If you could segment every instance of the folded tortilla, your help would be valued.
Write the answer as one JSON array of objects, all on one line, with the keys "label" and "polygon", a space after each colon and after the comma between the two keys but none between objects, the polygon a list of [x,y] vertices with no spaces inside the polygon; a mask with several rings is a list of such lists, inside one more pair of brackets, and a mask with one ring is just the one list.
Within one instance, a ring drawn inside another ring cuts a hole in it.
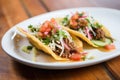
[{"label": "folded tortilla", "polygon": [[[74,35],[80,38],[86,42],[90,45],[94,47],[100,47],[98,46],[93,43],[91,43],[93,42],[81,33],[72,29],[71,29],[68,27],[62,26],[63,28],[64,29],[68,31],[69,33]],[[104,31],[106,36],[111,37],[111,35],[109,31],[106,27],[102,26],[102,30]],[[63,19],[64,18],[56,18],[56,20],[58,23],[62,25],[61,22]]]},{"label": "folded tortilla", "polygon": [[[38,39],[34,36],[23,30],[22,28],[18,27],[17,28],[18,30],[25,35],[26,35],[26,36],[32,45],[34,45],[37,49],[41,50],[50,55],[56,60],[58,60],[65,61],[70,59],[64,58],[63,58],[55,54],[50,48],[51,47],[49,47],[46,45],[45,45]],[[72,34],[73,40],[75,43],[75,44],[80,51],[80,52],[83,51],[82,47],[83,49],[83,44],[82,43],[78,38],[73,35]]]}]

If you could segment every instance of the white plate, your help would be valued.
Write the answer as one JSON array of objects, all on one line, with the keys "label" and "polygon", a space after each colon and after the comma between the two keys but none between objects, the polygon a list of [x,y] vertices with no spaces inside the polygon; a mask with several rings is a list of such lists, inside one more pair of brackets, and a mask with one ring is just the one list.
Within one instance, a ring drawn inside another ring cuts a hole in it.
[{"label": "white plate", "polygon": [[[75,9],[70,9],[62,10],[51,12],[44,14],[36,16],[32,18],[26,20],[14,26],[8,31],[6,33],[3,37],[1,42],[3,50],[10,56],[16,60],[24,64],[35,67],[39,68],[50,69],[67,69],[83,67],[88,66],[99,63],[103,62],[112,58],[116,57],[120,55],[120,39],[119,41],[120,35],[120,11],[112,9],[102,8],[73,8]],[[68,14],[70,14],[76,12],[76,11],[81,12],[81,11],[85,11],[87,12],[96,19],[103,24],[109,29],[112,34],[112,35],[115,39],[115,43],[114,43],[116,47],[116,50],[109,52],[102,52],[96,49],[88,50],[87,50],[90,54],[91,55],[95,56],[95,59],[91,60],[89,60],[81,62],[36,62],[32,61],[20,56],[20,55],[17,54],[20,52],[15,52],[13,43],[13,39],[12,41],[11,38],[13,34],[14,31],[16,31],[16,26],[18,26],[26,29],[28,25],[32,24],[35,25],[39,24],[53,17],[62,17]]]}]

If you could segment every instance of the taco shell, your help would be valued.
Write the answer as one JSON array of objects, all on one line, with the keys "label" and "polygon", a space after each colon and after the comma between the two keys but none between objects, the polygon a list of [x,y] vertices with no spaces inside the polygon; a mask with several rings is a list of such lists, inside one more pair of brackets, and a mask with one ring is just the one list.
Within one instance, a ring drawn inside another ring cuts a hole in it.
[{"label": "taco shell", "polygon": [[[70,59],[64,58],[62,58],[54,53],[49,47],[45,45],[38,39],[32,35],[22,29],[23,28],[17,27],[18,30],[25,35],[26,35],[26,36],[32,45],[34,45],[37,49],[41,50],[50,55],[56,60],[65,61]],[[77,48],[81,50],[79,51],[82,51],[82,46],[83,48],[82,42],[80,40],[79,41],[77,37],[73,36],[74,40],[73,38],[74,42],[77,42],[75,44],[79,46]],[[79,42],[79,45],[78,44]]]},{"label": "taco shell", "polygon": [[[62,26],[63,28],[64,29],[68,31],[69,33],[81,38],[82,39],[88,43],[90,45],[94,47],[98,47],[98,46],[91,42],[93,41],[90,40],[85,36],[79,32],[71,29],[67,27]],[[102,30],[104,31],[106,36],[111,37],[111,35],[109,31],[106,27],[102,26]],[[56,18],[56,21],[60,24],[62,25],[60,22],[64,19],[62,18]]]}]

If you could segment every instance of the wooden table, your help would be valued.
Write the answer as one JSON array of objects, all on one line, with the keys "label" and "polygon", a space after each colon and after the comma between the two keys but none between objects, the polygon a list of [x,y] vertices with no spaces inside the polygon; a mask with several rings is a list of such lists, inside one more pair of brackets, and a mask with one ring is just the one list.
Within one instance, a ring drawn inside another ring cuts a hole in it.
[{"label": "wooden table", "polygon": [[[120,56],[111,60],[107,61],[103,63],[87,67],[75,69],[67,70],[46,70],[34,68],[21,64],[15,61],[5,54],[1,47],[0,49],[0,80],[120,80]],[[4,33],[14,25],[20,22],[33,16],[52,11],[61,9],[77,7],[105,7],[117,9],[120,9],[120,1],[118,0],[0,0],[0,41]]]}]

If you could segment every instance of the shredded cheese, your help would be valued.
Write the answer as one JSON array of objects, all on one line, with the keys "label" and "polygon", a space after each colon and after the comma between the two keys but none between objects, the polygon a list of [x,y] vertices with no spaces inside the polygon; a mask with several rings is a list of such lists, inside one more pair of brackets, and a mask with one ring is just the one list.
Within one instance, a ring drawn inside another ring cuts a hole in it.
[{"label": "shredded cheese", "polygon": [[51,44],[50,42],[48,46],[49,46],[54,52],[56,48],[55,47],[55,43],[53,39]]},{"label": "shredded cheese", "polygon": [[60,40],[62,46],[62,50],[60,54],[61,57],[64,51],[64,48],[63,37],[61,37]]},{"label": "shredded cheese", "polygon": [[67,37],[70,43],[71,41],[72,43],[72,37],[71,36],[67,31],[63,30],[65,33],[65,34]]}]

